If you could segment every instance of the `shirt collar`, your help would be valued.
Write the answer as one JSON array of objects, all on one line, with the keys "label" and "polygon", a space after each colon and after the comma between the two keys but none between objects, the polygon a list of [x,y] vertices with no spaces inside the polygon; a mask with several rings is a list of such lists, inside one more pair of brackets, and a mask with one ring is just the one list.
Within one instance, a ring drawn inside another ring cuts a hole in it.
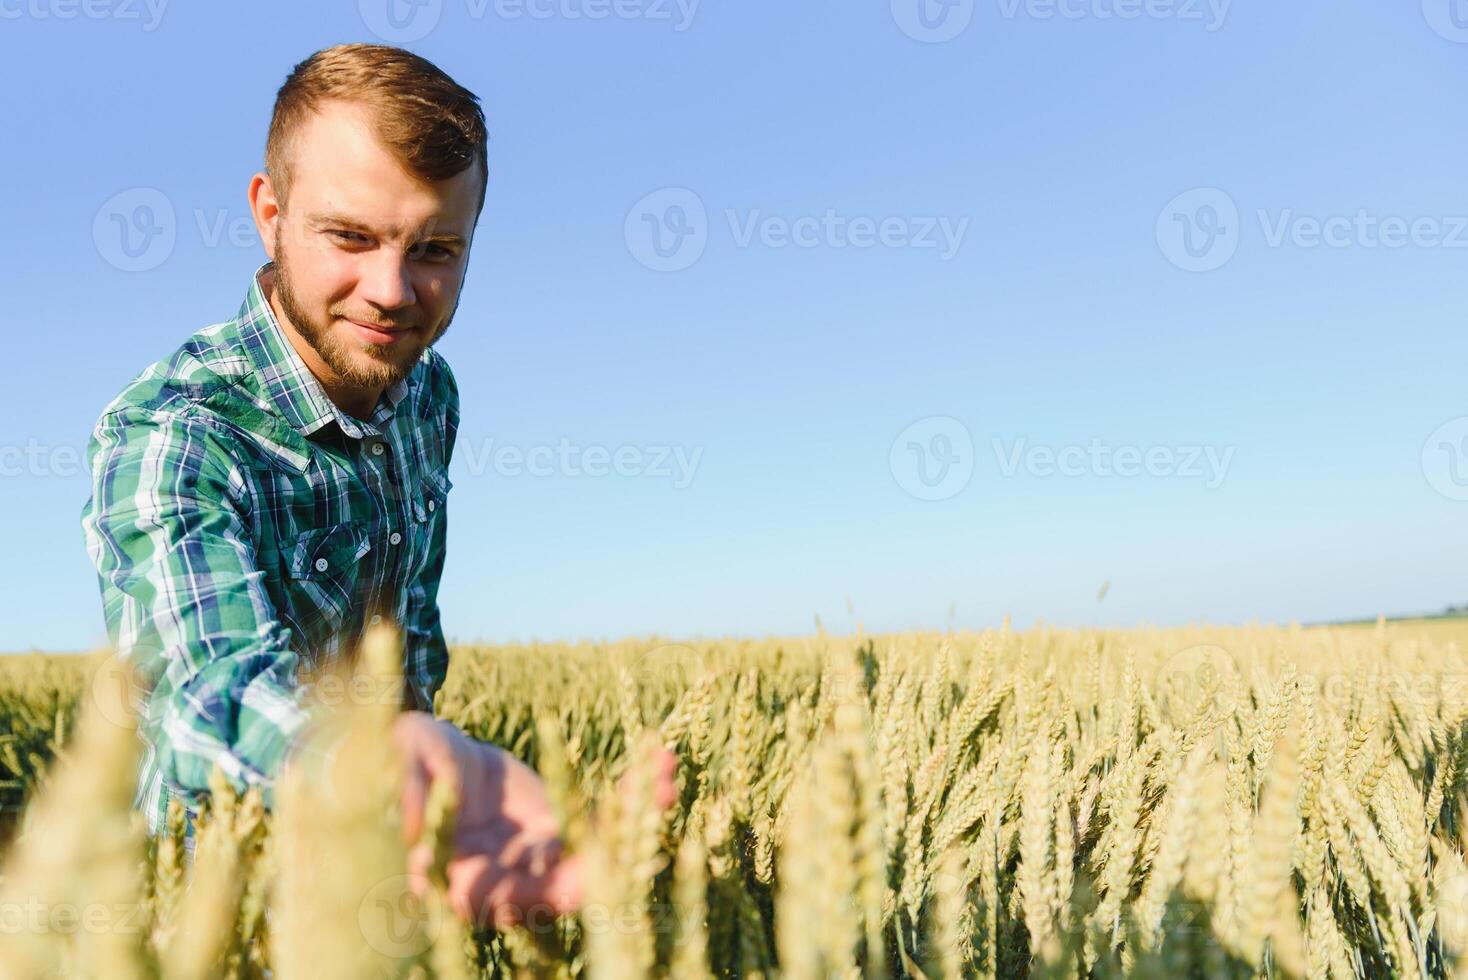
[{"label": "shirt collar", "polygon": [[272,403],[289,424],[304,436],[309,436],[334,420],[349,437],[358,438],[387,422],[408,390],[407,378],[401,379],[384,391],[369,423],[352,418],[335,405],[284,333],[261,286],[262,275],[275,264],[268,260],[254,272],[249,289],[237,315],[240,335],[247,357]]}]

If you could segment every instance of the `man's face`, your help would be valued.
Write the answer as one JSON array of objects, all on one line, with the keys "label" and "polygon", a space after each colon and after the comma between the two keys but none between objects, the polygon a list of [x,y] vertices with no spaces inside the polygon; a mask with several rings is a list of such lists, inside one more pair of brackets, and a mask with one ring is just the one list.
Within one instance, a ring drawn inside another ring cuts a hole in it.
[{"label": "man's face", "polygon": [[428,183],[410,174],[373,136],[364,107],[333,101],[298,130],[294,149],[288,202],[277,202],[278,212],[262,206],[273,194],[267,187],[253,203],[273,266],[272,295],[294,330],[316,356],[302,355],[330,392],[369,407],[382,390],[409,374],[424,349],[444,334],[458,305],[478,203],[478,164],[448,180]]}]

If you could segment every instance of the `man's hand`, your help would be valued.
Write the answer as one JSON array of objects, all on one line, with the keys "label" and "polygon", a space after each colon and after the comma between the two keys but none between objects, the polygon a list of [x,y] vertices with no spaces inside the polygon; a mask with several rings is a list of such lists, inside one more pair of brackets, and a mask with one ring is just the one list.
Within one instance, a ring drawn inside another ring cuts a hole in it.
[{"label": "man's hand", "polygon": [[[556,819],[542,781],[534,771],[498,747],[469,738],[453,725],[423,712],[405,712],[394,723],[394,738],[403,756],[404,769],[402,830],[407,843],[416,844],[409,853],[409,872],[421,881],[432,859],[429,842],[419,842],[428,788],[434,779],[447,778],[457,789],[460,802],[455,825],[454,854],[447,866],[449,901],[461,919],[497,929],[523,922],[532,907],[539,918],[575,913],[582,901],[581,861],[564,855]],[[665,809],[675,799],[673,752],[662,750],[654,790],[654,804]]]}]

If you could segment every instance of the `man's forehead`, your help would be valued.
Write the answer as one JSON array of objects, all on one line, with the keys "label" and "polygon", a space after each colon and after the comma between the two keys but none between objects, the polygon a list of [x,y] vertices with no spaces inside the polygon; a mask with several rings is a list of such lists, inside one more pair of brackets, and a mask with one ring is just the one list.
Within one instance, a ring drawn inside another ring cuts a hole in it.
[{"label": "man's forehead", "polygon": [[387,147],[379,143],[364,112],[357,107],[335,102],[312,116],[296,144],[292,164],[292,201],[310,222],[342,224],[387,235],[469,235],[477,214],[480,161],[453,177],[438,181],[426,181],[409,172]]}]

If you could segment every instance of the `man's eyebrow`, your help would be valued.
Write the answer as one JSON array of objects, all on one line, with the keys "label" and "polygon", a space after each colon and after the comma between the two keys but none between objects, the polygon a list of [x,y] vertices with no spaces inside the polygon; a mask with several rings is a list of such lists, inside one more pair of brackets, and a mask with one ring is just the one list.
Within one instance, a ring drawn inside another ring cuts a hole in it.
[{"label": "man's eyebrow", "polygon": [[[373,234],[379,234],[376,230],[358,220],[343,214],[329,212],[308,215],[307,222],[314,227],[330,225]],[[416,236],[417,240],[448,243],[462,246],[466,240],[461,235],[452,232],[432,233],[426,229]]]}]

